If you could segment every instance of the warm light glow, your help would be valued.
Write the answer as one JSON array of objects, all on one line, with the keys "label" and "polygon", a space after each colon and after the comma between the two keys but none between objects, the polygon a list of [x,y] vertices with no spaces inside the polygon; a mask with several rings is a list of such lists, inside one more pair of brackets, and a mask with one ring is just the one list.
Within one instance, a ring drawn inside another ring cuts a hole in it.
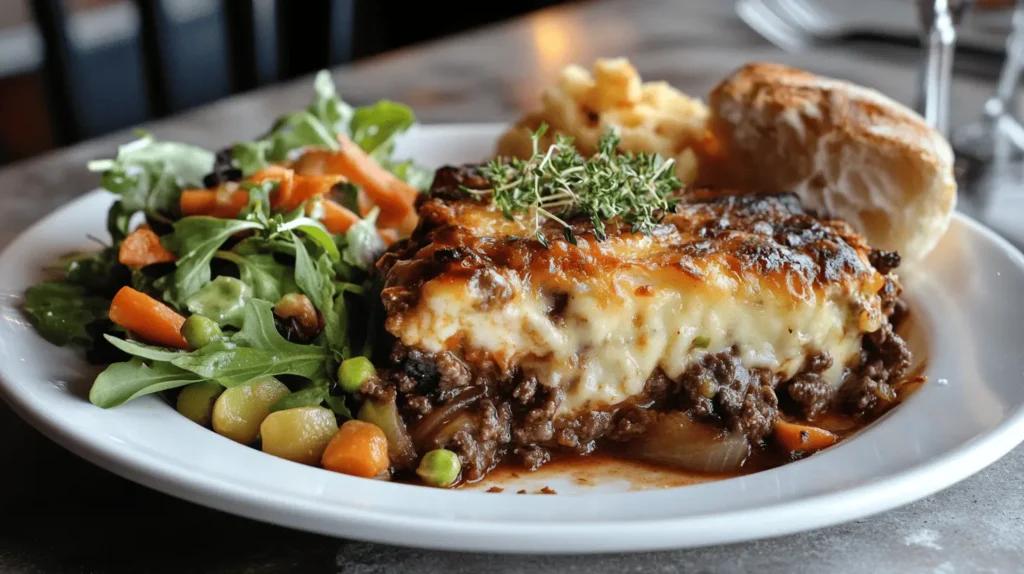
[{"label": "warm light glow", "polygon": [[546,73],[556,71],[571,61],[571,56],[573,39],[572,35],[573,31],[569,23],[565,18],[558,15],[542,12],[530,19],[533,40],[538,62],[542,71]]}]

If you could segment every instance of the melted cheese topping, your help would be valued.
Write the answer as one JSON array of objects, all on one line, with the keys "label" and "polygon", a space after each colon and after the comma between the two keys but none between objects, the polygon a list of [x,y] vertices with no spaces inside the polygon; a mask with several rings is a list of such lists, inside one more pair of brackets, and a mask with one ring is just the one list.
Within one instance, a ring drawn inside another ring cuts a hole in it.
[{"label": "melted cheese topping", "polygon": [[545,222],[548,247],[521,238],[534,233],[520,218],[509,219],[489,206],[475,202],[432,200],[421,207],[422,224],[414,243],[387,265],[387,300],[411,302],[392,306],[385,326],[406,346],[430,352],[450,351],[472,363],[493,362],[508,376],[519,368],[545,385],[565,389],[562,414],[614,405],[643,393],[646,383],[659,369],[674,380],[705,354],[733,350],[746,368],[768,369],[785,381],[802,370],[810,357],[827,352],[833,365],[821,376],[834,387],[841,384],[844,371],[859,359],[863,333],[876,331],[884,321],[879,294],[886,280],[867,263],[867,246],[843,223],[814,220],[782,197],[726,197],[683,205],[649,236],[634,234],[625,226],[609,221],[607,239],[597,242],[584,226],[576,229],[577,245],[561,240],[561,228]]},{"label": "melted cheese topping", "polygon": [[550,304],[510,278],[517,295],[501,308],[490,309],[460,282],[436,281],[426,283],[419,311],[406,319],[400,336],[404,344],[435,352],[447,349],[449,341],[456,340],[466,347],[486,352],[506,369],[515,364],[537,377],[542,384],[565,387],[566,398],[561,407],[562,413],[616,404],[642,392],[646,382],[658,368],[673,379],[704,354],[735,348],[746,368],[766,368],[787,378],[797,373],[810,355],[822,350],[833,356],[833,366],[822,375],[831,385],[839,386],[845,367],[857,358],[860,347],[860,318],[847,298],[815,294],[803,299],[779,298],[764,290],[754,297],[735,297],[735,284],[709,288],[706,281],[685,286],[660,284],[646,273],[617,275],[613,289],[585,288],[571,295],[563,311],[556,316],[549,312]]}]

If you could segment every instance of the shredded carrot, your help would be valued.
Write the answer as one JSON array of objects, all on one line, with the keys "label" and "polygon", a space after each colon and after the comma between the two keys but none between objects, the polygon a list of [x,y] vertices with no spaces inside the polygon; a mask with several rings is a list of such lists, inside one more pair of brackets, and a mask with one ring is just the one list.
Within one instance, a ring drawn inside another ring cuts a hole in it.
[{"label": "shredded carrot", "polygon": [[791,452],[797,451],[812,452],[825,448],[834,444],[838,441],[838,437],[834,434],[818,427],[787,422],[780,420],[774,426],[774,438],[782,447]]},{"label": "shredded carrot", "polygon": [[401,232],[409,233],[415,225],[416,218],[414,204],[418,191],[379,165],[356,144],[342,134],[338,138],[341,148],[337,160],[341,173],[363,190],[371,201],[381,209],[379,223],[381,227],[395,227]]},{"label": "shredded carrot", "polygon": [[[248,180],[254,183],[262,183],[266,181],[277,181],[278,185],[273,193],[271,200],[272,206],[281,205],[291,205],[291,197],[294,179],[294,170],[280,165],[269,165],[249,177]],[[295,205],[302,202],[298,201]]]},{"label": "shredded carrot", "polygon": [[233,218],[248,205],[249,197],[249,192],[245,190],[229,191],[225,189],[208,190],[192,189],[187,189],[182,191],[180,202],[181,211],[184,216],[204,215],[222,218]]},{"label": "shredded carrot", "polygon": [[177,257],[174,253],[166,249],[160,242],[160,237],[147,226],[138,228],[132,232],[123,240],[119,249],[119,262],[129,267],[138,269],[149,265],[176,261]]},{"label": "shredded carrot", "polygon": [[333,471],[366,478],[373,478],[381,475],[389,469],[388,442],[384,433],[377,425],[357,420],[351,420],[344,423],[329,444],[322,457],[321,461],[324,468]]},{"label": "shredded carrot", "polygon": [[295,174],[292,179],[292,183],[286,196],[280,193],[280,188],[272,199],[272,205],[275,209],[290,210],[297,208],[303,202],[323,195],[331,191],[334,186],[345,181],[344,176],[334,175],[316,176]]},{"label": "shredded carrot", "polygon": [[322,204],[324,213],[322,218],[322,222],[329,232],[337,234],[344,233],[354,224],[360,221],[360,217],[347,208],[336,202],[328,199],[323,201]]},{"label": "shredded carrot", "polygon": [[189,346],[180,332],[185,318],[166,305],[149,296],[126,285],[118,291],[111,303],[109,317],[111,321],[135,333],[147,341],[162,345],[188,350]]}]

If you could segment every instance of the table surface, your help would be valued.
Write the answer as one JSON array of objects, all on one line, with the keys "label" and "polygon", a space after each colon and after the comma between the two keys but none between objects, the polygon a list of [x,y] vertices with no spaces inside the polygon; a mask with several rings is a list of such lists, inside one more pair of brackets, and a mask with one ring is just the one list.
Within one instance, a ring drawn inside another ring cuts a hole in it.
[{"label": "table surface", "polygon": [[[317,536],[234,517],[154,492],[90,465],[42,437],[0,404],[0,571],[13,574],[43,572],[228,572],[333,571],[352,573],[403,571],[653,572],[682,570],[706,572],[1000,572],[1020,570],[1024,561],[1024,482],[1024,448],[1019,448],[989,468],[951,488],[913,504],[871,518],[803,534],[723,547],[641,554],[566,557],[481,555],[414,550]],[[387,97],[411,104],[424,123],[510,120],[529,106],[564,64],[608,56],[629,56],[645,78],[666,80],[692,94],[705,94],[727,71],[750,60],[779,61],[875,87],[904,102],[911,101],[918,53],[914,49],[862,44],[835,45],[807,54],[787,54],[768,44],[737,20],[727,0],[611,0],[568,5],[430,44],[409,48],[335,71],[342,95],[356,105]],[[0,171],[0,245],[5,245],[32,222],[98,183],[84,168],[87,160],[109,156],[117,144],[131,138],[127,131],[62,150]],[[159,136],[214,147],[255,135],[282,111],[303,106],[309,97],[309,78],[237,97],[144,127]],[[992,88],[991,79],[959,77],[954,88],[953,126],[974,120]]]}]

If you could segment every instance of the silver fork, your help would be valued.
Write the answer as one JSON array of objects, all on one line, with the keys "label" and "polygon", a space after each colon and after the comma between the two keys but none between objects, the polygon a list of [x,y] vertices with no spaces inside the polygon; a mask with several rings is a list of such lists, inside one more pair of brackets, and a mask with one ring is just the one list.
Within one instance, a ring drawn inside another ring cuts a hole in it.
[{"label": "silver fork", "polygon": [[789,52],[800,52],[819,43],[823,43],[822,39],[797,27],[782,17],[762,0],[737,0],[735,10],[740,19],[759,34],[773,44],[780,48]]}]

